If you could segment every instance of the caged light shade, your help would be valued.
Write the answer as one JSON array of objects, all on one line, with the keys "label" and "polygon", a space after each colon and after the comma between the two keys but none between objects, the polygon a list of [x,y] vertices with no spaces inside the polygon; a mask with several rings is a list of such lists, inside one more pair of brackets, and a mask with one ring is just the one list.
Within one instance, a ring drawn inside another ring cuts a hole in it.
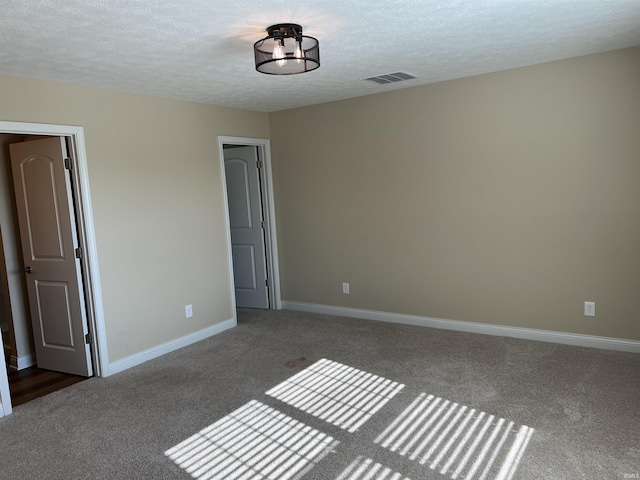
[{"label": "caged light shade", "polygon": [[317,69],[320,65],[318,39],[303,35],[301,26],[297,24],[284,23],[270,26],[267,30],[268,36],[260,40],[254,44],[255,67],[258,72],[275,75],[287,75],[303,73]]}]

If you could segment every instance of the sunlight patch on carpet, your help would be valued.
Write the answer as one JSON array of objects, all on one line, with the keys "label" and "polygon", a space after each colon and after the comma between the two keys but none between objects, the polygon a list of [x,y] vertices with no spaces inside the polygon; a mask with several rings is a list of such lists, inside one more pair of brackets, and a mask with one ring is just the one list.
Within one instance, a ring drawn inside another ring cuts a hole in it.
[{"label": "sunlight patch on carpet", "polygon": [[312,468],[315,464],[339,443],[333,438],[306,425],[260,402],[253,400],[230,414],[165,452],[168,457],[197,480],[272,479],[282,480],[298,479]]},{"label": "sunlight patch on carpet", "polygon": [[411,480],[407,477],[403,477],[400,473],[392,471],[391,469],[373,461],[373,460],[360,456],[349,465],[335,480]]},{"label": "sunlight patch on carpet", "polygon": [[322,359],[265,393],[266,394],[350,432],[354,432],[402,389],[405,385],[326,359]]},{"label": "sunlight patch on carpet", "polygon": [[373,442],[381,446],[448,476],[452,478],[508,480],[512,478],[530,439],[534,432],[533,428],[525,426],[516,427],[514,423],[460,404],[422,393]]}]

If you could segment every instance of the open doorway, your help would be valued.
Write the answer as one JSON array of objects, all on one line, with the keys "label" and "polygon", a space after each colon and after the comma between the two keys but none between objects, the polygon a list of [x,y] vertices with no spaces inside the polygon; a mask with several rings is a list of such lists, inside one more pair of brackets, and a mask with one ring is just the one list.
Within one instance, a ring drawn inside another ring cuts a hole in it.
[{"label": "open doorway", "polygon": [[241,308],[281,309],[281,304],[277,249],[277,242],[269,140],[248,138],[220,136],[219,141],[219,151],[225,196],[227,239],[230,258],[232,293],[235,306]]},{"label": "open doorway", "polygon": [[[69,179],[74,183],[70,190],[72,197],[72,211],[77,237],[79,272],[78,276],[82,282],[83,321],[87,328],[82,333],[82,343],[88,342],[91,346],[87,349],[88,375],[102,376],[106,361],[106,347],[104,343],[104,327],[90,199],[83,131],[80,127],[0,122],[0,141],[2,148],[2,174],[0,178],[0,193],[3,197],[4,211],[0,211],[0,243],[1,247],[0,278],[2,298],[5,307],[2,320],[5,351],[0,366],[6,372],[4,362],[8,364],[9,376],[0,375],[0,415],[11,413],[11,394],[17,390],[9,388],[9,377],[23,383],[21,390],[24,394],[24,382],[44,384],[42,392],[77,382],[78,378],[32,371],[36,360],[34,356],[34,331],[31,327],[28,296],[25,290],[24,267],[20,249],[20,236],[16,220],[15,201],[11,202],[13,194],[10,183],[11,170],[6,153],[8,144],[52,138],[69,147]],[[55,300],[54,295],[49,294],[49,299]]]}]

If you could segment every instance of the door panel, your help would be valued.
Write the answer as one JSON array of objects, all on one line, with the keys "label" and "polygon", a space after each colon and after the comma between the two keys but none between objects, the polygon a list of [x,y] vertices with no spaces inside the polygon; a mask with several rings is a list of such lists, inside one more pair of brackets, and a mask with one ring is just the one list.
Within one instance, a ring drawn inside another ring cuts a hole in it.
[{"label": "door panel", "polygon": [[227,185],[233,188],[227,190],[229,207],[230,227],[236,230],[253,228],[252,220],[251,189],[249,167],[247,160],[236,158],[228,158],[225,151],[225,170]]},{"label": "door panel", "polygon": [[39,323],[41,337],[45,346],[51,348],[55,348],[65,350],[69,350],[75,347],[72,333],[73,329],[72,319],[69,314],[71,310],[70,307],[69,290],[67,284],[58,282],[41,282],[36,279],[35,282],[36,300],[38,304],[38,308],[39,318],[35,319]]},{"label": "door panel", "polygon": [[235,288],[248,291],[257,289],[256,261],[254,252],[255,250],[253,245],[232,245]]},{"label": "door panel", "polygon": [[85,340],[87,326],[79,259],[74,255],[77,244],[75,219],[71,191],[71,181],[64,164],[66,146],[63,138],[54,137],[10,145],[12,167],[27,289],[36,350],[37,366],[41,368],[86,376],[92,376],[90,349]]},{"label": "door panel", "polygon": [[33,260],[64,261],[62,231],[70,226],[60,224],[63,220],[59,211],[60,205],[50,200],[57,198],[55,179],[53,172],[53,160],[49,158],[42,158],[21,164],[23,188],[25,197],[25,207],[27,211],[27,232],[31,255]]},{"label": "door panel", "polygon": [[237,307],[269,308],[268,290],[266,285],[267,275],[264,232],[262,226],[262,209],[259,174],[257,164],[257,148],[247,147],[224,149],[225,166],[233,261],[236,302]]}]

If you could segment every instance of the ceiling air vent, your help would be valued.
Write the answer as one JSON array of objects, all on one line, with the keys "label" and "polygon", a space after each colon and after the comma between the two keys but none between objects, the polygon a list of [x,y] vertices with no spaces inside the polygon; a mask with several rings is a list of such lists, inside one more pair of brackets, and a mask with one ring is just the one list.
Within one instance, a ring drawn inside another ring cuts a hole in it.
[{"label": "ceiling air vent", "polygon": [[366,78],[362,80],[373,82],[377,84],[387,84],[414,79],[417,78],[416,76],[405,72],[397,72],[393,73],[387,74]]}]

